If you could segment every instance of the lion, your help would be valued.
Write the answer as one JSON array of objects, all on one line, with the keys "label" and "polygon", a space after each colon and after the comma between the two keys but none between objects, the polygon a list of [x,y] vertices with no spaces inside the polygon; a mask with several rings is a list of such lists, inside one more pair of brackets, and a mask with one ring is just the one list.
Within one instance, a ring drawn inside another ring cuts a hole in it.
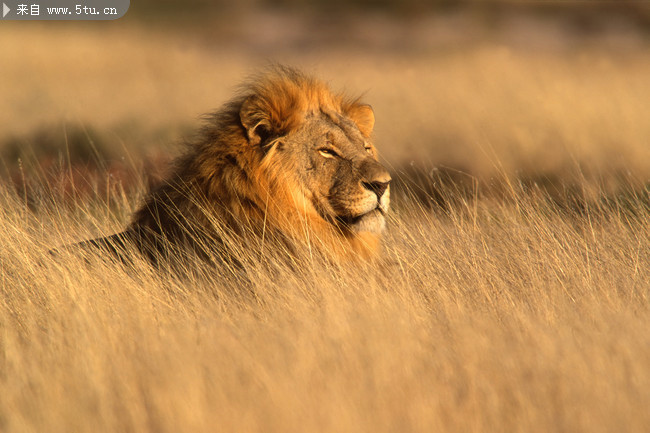
[{"label": "lion", "polygon": [[120,254],[133,246],[154,262],[180,251],[222,260],[228,254],[226,238],[238,240],[245,249],[252,238],[259,244],[278,238],[284,246],[305,245],[338,258],[373,258],[379,256],[386,215],[389,209],[391,175],[380,162],[372,138],[375,117],[371,106],[341,93],[335,93],[323,82],[287,66],[274,66],[243,85],[239,93],[218,111],[207,116],[205,124],[195,140],[190,142],[186,152],[176,160],[171,174],[161,185],[149,192],[124,232],[82,243]]}]

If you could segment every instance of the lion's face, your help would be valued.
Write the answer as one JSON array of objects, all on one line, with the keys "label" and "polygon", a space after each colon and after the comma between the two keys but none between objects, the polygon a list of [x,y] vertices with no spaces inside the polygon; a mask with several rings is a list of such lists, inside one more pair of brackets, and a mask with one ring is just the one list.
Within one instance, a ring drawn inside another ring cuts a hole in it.
[{"label": "lion's face", "polygon": [[[388,211],[390,196],[389,184],[392,179],[386,169],[378,162],[376,150],[367,137],[361,131],[358,124],[348,117],[337,112],[325,113],[309,114],[298,128],[278,142],[276,156],[292,174],[300,186],[303,194],[321,217],[341,230],[351,234],[366,232],[379,234],[385,228],[385,215]],[[366,105],[368,111],[365,115],[372,116],[372,110]]]},{"label": "lion's face", "polygon": [[[260,166],[261,172],[251,177],[266,185],[263,189],[268,192],[257,200],[271,218],[283,229],[287,226],[300,237],[305,231],[302,225],[306,223],[318,232],[328,226],[335,229],[334,234],[343,234],[352,241],[354,251],[371,254],[376,253],[389,205],[389,185],[391,178],[386,169],[378,162],[376,151],[370,140],[374,124],[374,114],[370,106],[341,95],[333,94],[325,83],[305,76],[294,70],[280,67],[268,78],[254,85],[249,96],[241,103],[239,115],[247,143],[246,148],[254,151],[255,157],[249,157],[249,166]],[[328,230],[321,234],[332,233]]]}]

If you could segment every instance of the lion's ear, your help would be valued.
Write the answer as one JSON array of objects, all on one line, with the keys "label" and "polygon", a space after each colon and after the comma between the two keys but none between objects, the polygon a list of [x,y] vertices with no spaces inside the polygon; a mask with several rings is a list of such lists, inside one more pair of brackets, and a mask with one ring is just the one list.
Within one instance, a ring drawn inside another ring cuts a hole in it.
[{"label": "lion's ear", "polygon": [[356,124],[361,132],[365,137],[369,137],[372,133],[374,127],[375,119],[373,110],[371,106],[366,104],[355,104],[348,108],[347,114]]},{"label": "lion's ear", "polygon": [[270,120],[268,115],[260,106],[256,97],[248,97],[243,103],[240,109],[240,119],[242,124],[246,130],[249,141],[252,145],[257,145],[265,141],[270,136],[271,130]]}]

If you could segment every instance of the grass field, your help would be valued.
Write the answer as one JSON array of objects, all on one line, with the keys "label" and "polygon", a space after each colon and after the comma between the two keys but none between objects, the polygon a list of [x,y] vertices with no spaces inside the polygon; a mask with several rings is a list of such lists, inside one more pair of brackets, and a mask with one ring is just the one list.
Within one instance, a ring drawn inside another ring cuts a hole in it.
[{"label": "grass field", "polygon": [[[3,76],[10,84],[0,101],[3,116],[0,144],[5,173],[0,190],[0,432],[180,432],[223,431],[250,432],[367,432],[493,431],[642,432],[650,430],[650,122],[650,49],[641,43],[613,49],[586,43],[568,48],[531,51],[511,45],[475,44],[451,50],[375,53],[340,47],[317,52],[276,52],[273,57],[331,78],[334,86],[364,91],[377,114],[376,143],[397,181],[382,262],[354,267],[303,257],[296,271],[256,251],[241,251],[246,277],[199,271],[180,279],[139,262],[129,269],[92,257],[64,256],[55,261],[46,253],[52,247],[121,230],[161,163],[144,162],[173,155],[171,144],[198,124],[198,115],[224,103],[241,77],[262,62],[255,56],[227,47],[212,47],[128,28],[113,33],[85,28],[0,28],[0,36],[8,48],[0,51]],[[36,68],[43,74],[29,79]]]}]

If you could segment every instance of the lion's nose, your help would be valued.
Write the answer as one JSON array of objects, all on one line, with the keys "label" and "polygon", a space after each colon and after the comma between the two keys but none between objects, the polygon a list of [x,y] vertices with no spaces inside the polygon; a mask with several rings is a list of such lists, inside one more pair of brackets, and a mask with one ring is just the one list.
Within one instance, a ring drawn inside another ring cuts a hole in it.
[{"label": "lion's nose", "polygon": [[376,194],[378,199],[381,198],[388,187],[390,182],[390,180],[386,181],[382,181],[362,182],[362,183],[365,188],[372,191]]},{"label": "lion's nose", "polygon": [[375,193],[379,201],[387,190],[392,179],[390,175],[384,167],[377,161],[369,157],[364,160],[359,169],[359,172],[363,174],[361,181],[362,187]]}]

